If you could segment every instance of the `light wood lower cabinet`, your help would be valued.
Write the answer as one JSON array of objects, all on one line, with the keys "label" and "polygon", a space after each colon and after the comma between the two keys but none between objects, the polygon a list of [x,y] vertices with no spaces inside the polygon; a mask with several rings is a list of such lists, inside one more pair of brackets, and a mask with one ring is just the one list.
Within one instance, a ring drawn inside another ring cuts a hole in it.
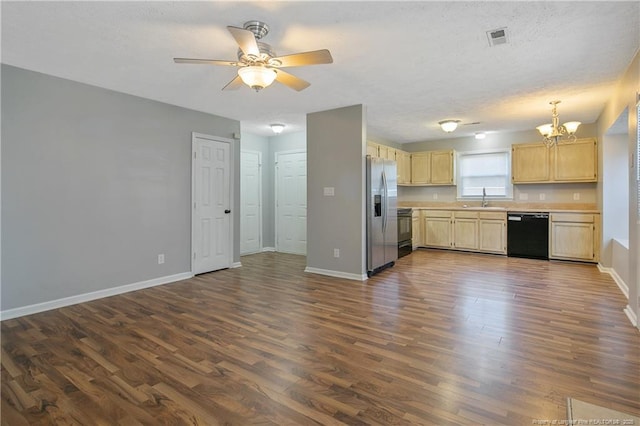
[{"label": "light wood lower cabinet", "polygon": [[501,212],[479,212],[479,251],[486,252],[504,254],[507,252],[506,247],[506,228],[507,230],[506,214]]},{"label": "light wood lower cabinet", "polygon": [[424,211],[423,230],[423,240],[424,246],[430,247],[447,248],[452,248],[452,211],[434,211]]},{"label": "light wood lower cabinet", "polygon": [[506,254],[506,212],[460,211],[432,210],[423,210],[423,234],[422,247],[449,248],[459,250]]},{"label": "light wood lower cabinet", "polygon": [[559,213],[553,213],[550,219],[550,250],[549,257],[553,259],[561,259],[591,261],[597,261],[599,257],[599,215],[593,214]]},{"label": "light wood lower cabinet", "polygon": [[421,210],[412,210],[412,246],[414,250],[419,247],[423,245],[422,238]]},{"label": "light wood lower cabinet", "polygon": [[478,250],[479,246],[478,241],[478,212],[474,211],[455,211],[453,215],[453,239],[452,244],[453,248],[464,250]]}]

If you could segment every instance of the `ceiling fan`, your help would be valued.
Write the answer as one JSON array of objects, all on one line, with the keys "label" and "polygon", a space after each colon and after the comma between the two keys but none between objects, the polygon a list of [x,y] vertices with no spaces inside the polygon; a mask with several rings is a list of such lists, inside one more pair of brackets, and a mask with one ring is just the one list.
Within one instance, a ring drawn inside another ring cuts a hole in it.
[{"label": "ceiling fan", "polygon": [[255,20],[246,22],[242,28],[227,26],[228,30],[239,45],[237,61],[205,59],[173,58],[176,63],[202,64],[231,66],[238,67],[238,75],[221,90],[233,90],[239,88],[244,83],[253,89],[258,91],[270,85],[275,80],[299,92],[308,87],[310,83],[284,71],[280,68],[322,64],[331,64],[333,60],[329,50],[325,49],[282,56],[276,56],[270,45],[258,41],[269,33],[269,27],[263,22]]}]

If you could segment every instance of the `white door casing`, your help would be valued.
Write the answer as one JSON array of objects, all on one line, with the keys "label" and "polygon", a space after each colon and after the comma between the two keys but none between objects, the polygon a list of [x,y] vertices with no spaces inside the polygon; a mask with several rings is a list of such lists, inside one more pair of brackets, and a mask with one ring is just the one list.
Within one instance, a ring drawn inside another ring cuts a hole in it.
[{"label": "white door casing", "polygon": [[232,229],[233,221],[231,212],[232,202],[232,141],[227,139],[194,133],[192,139],[192,274],[198,274],[230,267],[232,263],[233,249]]},{"label": "white door casing", "polygon": [[241,200],[240,225],[240,253],[245,254],[256,253],[262,251],[262,201],[261,153],[259,151],[245,150],[241,150],[241,187],[240,196]]},{"label": "white door casing", "polygon": [[282,252],[306,255],[307,245],[306,239],[307,207],[306,186],[307,168],[306,164],[307,156],[305,151],[284,151],[275,153],[276,167],[276,183],[275,187],[276,203],[276,250]]}]

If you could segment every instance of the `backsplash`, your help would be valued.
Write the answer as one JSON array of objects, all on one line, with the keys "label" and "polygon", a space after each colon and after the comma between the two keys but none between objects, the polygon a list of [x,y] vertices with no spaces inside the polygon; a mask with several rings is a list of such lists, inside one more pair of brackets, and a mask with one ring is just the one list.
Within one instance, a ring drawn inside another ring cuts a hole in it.
[{"label": "backsplash", "polygon": [[[569,183],[565,184],[538,184],[514,185],[514,196],[512,200],[497,201],[489,199],[489,205],[495,206],[510,205],[537,206],[563,204],[586,206],[596,205],[597,201],[596,183]],[[457,200],[457,190],[455,186],[398,186],[398,202],[407,205],[414,203],[444,203],[467,204],[471,206],[480,205],[481,200]]]}]

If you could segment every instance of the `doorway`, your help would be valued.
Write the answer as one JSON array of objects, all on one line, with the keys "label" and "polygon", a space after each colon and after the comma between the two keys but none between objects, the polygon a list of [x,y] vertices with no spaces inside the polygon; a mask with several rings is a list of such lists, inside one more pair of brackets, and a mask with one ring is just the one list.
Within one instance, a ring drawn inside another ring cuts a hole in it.
[{"label": "doorway", "polygon": [[193,133],[192,140],[192,274],[199,274],[231,267],[233,248],[232,230],[233,226],[233,218],[231,214],[232,198],[232,182],[230,178],[232,174],[232,140],[211,136]]},{"label": "doorway", "polygon": [[307,158],[306,151],[289,151],[275,152],[275,181],[276,251],[295,254],[306,255],[307,247],[306,235],[307,217],[307,197],[306,190],[307,168]]},{"label": "doorway", "polygon": [[262,249],[262,178],[261,171],[262,165],[261,152],[250,150],[241,150],[241,189],[240,196],[241,200],[240,223],[240,232],[241,236],[240,245],[240,254],[243,255],[260,252]]}]

